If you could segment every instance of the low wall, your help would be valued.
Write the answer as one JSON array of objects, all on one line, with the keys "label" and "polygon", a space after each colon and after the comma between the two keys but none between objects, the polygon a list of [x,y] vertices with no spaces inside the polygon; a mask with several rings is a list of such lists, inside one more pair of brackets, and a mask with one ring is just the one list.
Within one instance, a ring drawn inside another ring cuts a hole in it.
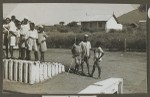
[{"label": "low wall", "polygon": [[61,73],[65,72],[65,67],[61,63],[51,62],[45,62],[33,61],[17,60],[7,59],[3,59],[3,63],[4,79],[14,81],[20,82],[27,83],[31,84],[38,83],[51,78]]}]

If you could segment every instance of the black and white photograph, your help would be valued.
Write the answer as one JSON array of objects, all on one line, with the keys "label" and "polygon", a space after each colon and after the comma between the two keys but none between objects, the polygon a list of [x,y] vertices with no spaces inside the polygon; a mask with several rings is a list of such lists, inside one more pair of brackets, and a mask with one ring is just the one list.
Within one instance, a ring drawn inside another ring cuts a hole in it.
[{"label": "black and white photograph", "polygon": [[[150,13],[146,8],[146,4],[120,4],[98,3],[3,3],[3,45],[3,92],[4,93],[38,94],[110,94],[132,94],[147,93],[147,50],[146,46],[147,40],[147,13]],[[60,96],[63,97],[97,97],[95,96]],[[58,96],[42,96],[45,97],[60,97]]]}]

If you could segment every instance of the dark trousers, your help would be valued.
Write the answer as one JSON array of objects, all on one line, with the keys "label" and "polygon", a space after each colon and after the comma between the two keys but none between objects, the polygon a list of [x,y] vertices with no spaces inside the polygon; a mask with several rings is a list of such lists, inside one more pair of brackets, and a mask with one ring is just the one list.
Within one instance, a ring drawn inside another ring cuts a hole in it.
[{"label": "dark trousers", "polygon": [[5,57],[8,58],[9,49],[8,48],[8,42],[4,44],[5,46],[5,50],[6,54]]},{"label": "dark trousers", "polygon": [[20,48],[21,50],[21,59],[24,60],[26,56],[26,49],[24,48]]}]

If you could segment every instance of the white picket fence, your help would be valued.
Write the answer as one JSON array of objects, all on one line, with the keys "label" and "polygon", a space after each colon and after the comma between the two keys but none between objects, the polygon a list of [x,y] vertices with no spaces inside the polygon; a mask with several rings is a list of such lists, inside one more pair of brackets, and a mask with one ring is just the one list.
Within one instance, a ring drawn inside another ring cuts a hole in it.
[{"label": "white picket fence", "polygon": [[12,81],[14,81],[26,83],[32,84],[37,83],[43,82],[45,80],[50,79],[55,76],[61,73],[65,72],[65,67],[61,63],[53,62],[45,62],[33,61],[17,60],[7,59],[3,59],[3,63],[4,79]]}]

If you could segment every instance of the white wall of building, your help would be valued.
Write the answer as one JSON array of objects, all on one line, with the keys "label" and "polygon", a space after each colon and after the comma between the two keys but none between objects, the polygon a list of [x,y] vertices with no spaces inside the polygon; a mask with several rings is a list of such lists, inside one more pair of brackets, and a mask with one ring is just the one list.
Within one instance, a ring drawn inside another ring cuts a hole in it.
[{"label": "white wall of building", "polygon": [[110,32],[108,31],[112,29],[117,30],[122,30],[123,28],[122,24],[118,24],[114,17],[112,16],[106,23],[106,32]]}]

